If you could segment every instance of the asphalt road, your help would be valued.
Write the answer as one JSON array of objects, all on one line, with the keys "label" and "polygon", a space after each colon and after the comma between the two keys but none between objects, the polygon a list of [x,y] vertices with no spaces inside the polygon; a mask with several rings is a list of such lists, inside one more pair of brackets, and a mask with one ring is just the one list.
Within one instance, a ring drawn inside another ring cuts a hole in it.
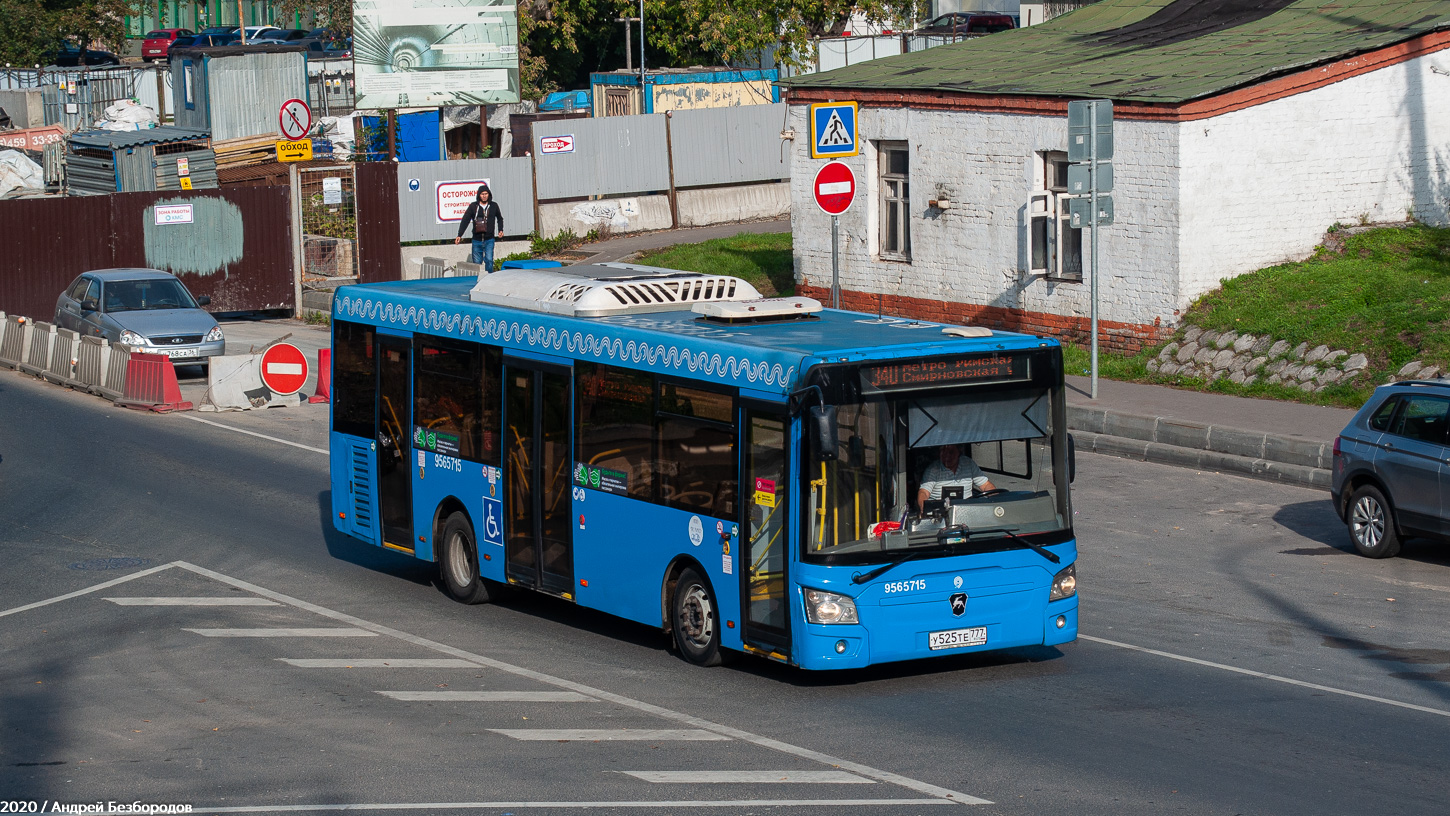
[{"label": "asphalt road", "polygon": [[[475,608],[449,602],[434,585],[431,566],[359,544],[330,529],[324,406],[219,414],[146,415],[0,370],[0,774],[0,801],[192,803],[196,812],[332,812],[344,805],[385,806],[378,812],[509,813],[639,813],[921,814],[968,806],[990,814],[1444,814],[1450,722],[1450,650],[1443,632],[1450,608],[1450,548],[1411,542],[1402,558],[1375,562],[1353,555],[1323,492],[1088,454],[1079,457],[1076,496],[1083,639],[1069,646],[887,666],[843,674],[809,674],[747,658],[728,668],[696,669],[670,654],[660,632],[527,595]],[[173,598],[208,598],[207,605],[177,605]]]}]

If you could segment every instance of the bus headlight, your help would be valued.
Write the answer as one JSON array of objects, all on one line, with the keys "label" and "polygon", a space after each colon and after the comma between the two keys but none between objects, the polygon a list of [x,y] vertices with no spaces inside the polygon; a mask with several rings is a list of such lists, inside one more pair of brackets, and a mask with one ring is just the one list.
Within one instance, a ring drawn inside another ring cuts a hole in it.
[{"label": "bus headlight", "polygon": [[843,595],[807,588],[804,593],[807,619],[810,623],[823,624],[855,624],[859,622],[856,607],[852,598]]},{"label": "bus headlight", "polygon": [[1052,601],[1064,599],[1074,596],[1076,592],[1075,562],[1058,572],[1054,578],[1051,588],[1049,600]]}]

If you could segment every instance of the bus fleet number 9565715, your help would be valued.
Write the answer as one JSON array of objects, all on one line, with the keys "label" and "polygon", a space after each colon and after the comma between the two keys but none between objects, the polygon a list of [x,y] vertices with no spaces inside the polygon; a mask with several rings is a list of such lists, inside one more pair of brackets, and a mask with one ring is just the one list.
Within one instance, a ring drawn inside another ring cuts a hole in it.
[{"label": "bus fleet number 9565715", "polygon": [[902,581],[888,582],[883,585],[883,589],[886,594],[898,593],[916,591],[925,591],[927,582],[923,579],[911,579]]}]

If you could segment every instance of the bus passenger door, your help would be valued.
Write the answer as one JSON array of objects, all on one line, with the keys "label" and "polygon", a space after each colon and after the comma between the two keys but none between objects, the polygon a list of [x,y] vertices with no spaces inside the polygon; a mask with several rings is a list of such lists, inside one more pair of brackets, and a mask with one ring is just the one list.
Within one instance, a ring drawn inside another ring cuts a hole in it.
[{"label": "bus passenger door", "polygon": [[787,477],[788,471],[788,421],[785,413],[748,407],[745,411],[745,470],[742,491],[744,518],[742,528],[746,533],[742,546],[744,629],[743,638],[746,643],[789,656],[789,619],[787,574],[789,529]]},{"label": "bus passenger door", "polygon": [[411,343],[410,339],[378,334],[378,391],[376,435],[377,449],[377,487],[383,546],[411,553],[415,550],[412,542],[411,451]]},{"label": "bus passenger door", "polygon": [[572,423],[571,377],[568,369],[510,359],[505,363],[505,514],[507,521],[505,540],[507,573],[509,581],[572,599],[572,493],[570,443]]}]

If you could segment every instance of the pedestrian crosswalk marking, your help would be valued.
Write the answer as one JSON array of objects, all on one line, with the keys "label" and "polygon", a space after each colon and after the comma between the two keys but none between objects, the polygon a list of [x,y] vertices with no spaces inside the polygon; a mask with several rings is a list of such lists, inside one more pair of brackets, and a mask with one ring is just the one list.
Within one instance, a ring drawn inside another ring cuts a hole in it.
[{"label": "pedestrian crosswalk marking", "polygon": [[207,637],[222,638],[311,637],[376,637],[376,633],[357,628],[344,628],[331,627],[327,628],[183,628],[188,631]]},{"label": "pedestrian crosswalk marking", "polygon": [[517,740],[532,741],[729,741],[729,737],[710,731],[698,729],[489,729],[492,731]]},{"label": "pedestrian crosswalk marking", "polygon": [[561,691],[379,691],[378,694],[401,701],[444,702],[591,702],[593,698],[575,692]]},{"label": "pedestrian crosswalk marking", "polygon": [[478,668],[478,664],[464,659],[452,658],[365,658],[344,659],[322,658],[300,659],[278,658],[282,662],[301,668]]},{"label": "pedestrian crosswalk marking", "polygon": [[251,596],[225,596],[223,597],[121,597],[105,598],[104,600],[123,606],[279,606],[277,602],[263,598]]},{"label": "pedestrian crosswalk marking", "polygon": [[652,783],[714,784],[725,783],[758,784],[780,783],[793,784],[876,784],[875,781],[842,771],[768,771],[625,771],[619,772]]}]

